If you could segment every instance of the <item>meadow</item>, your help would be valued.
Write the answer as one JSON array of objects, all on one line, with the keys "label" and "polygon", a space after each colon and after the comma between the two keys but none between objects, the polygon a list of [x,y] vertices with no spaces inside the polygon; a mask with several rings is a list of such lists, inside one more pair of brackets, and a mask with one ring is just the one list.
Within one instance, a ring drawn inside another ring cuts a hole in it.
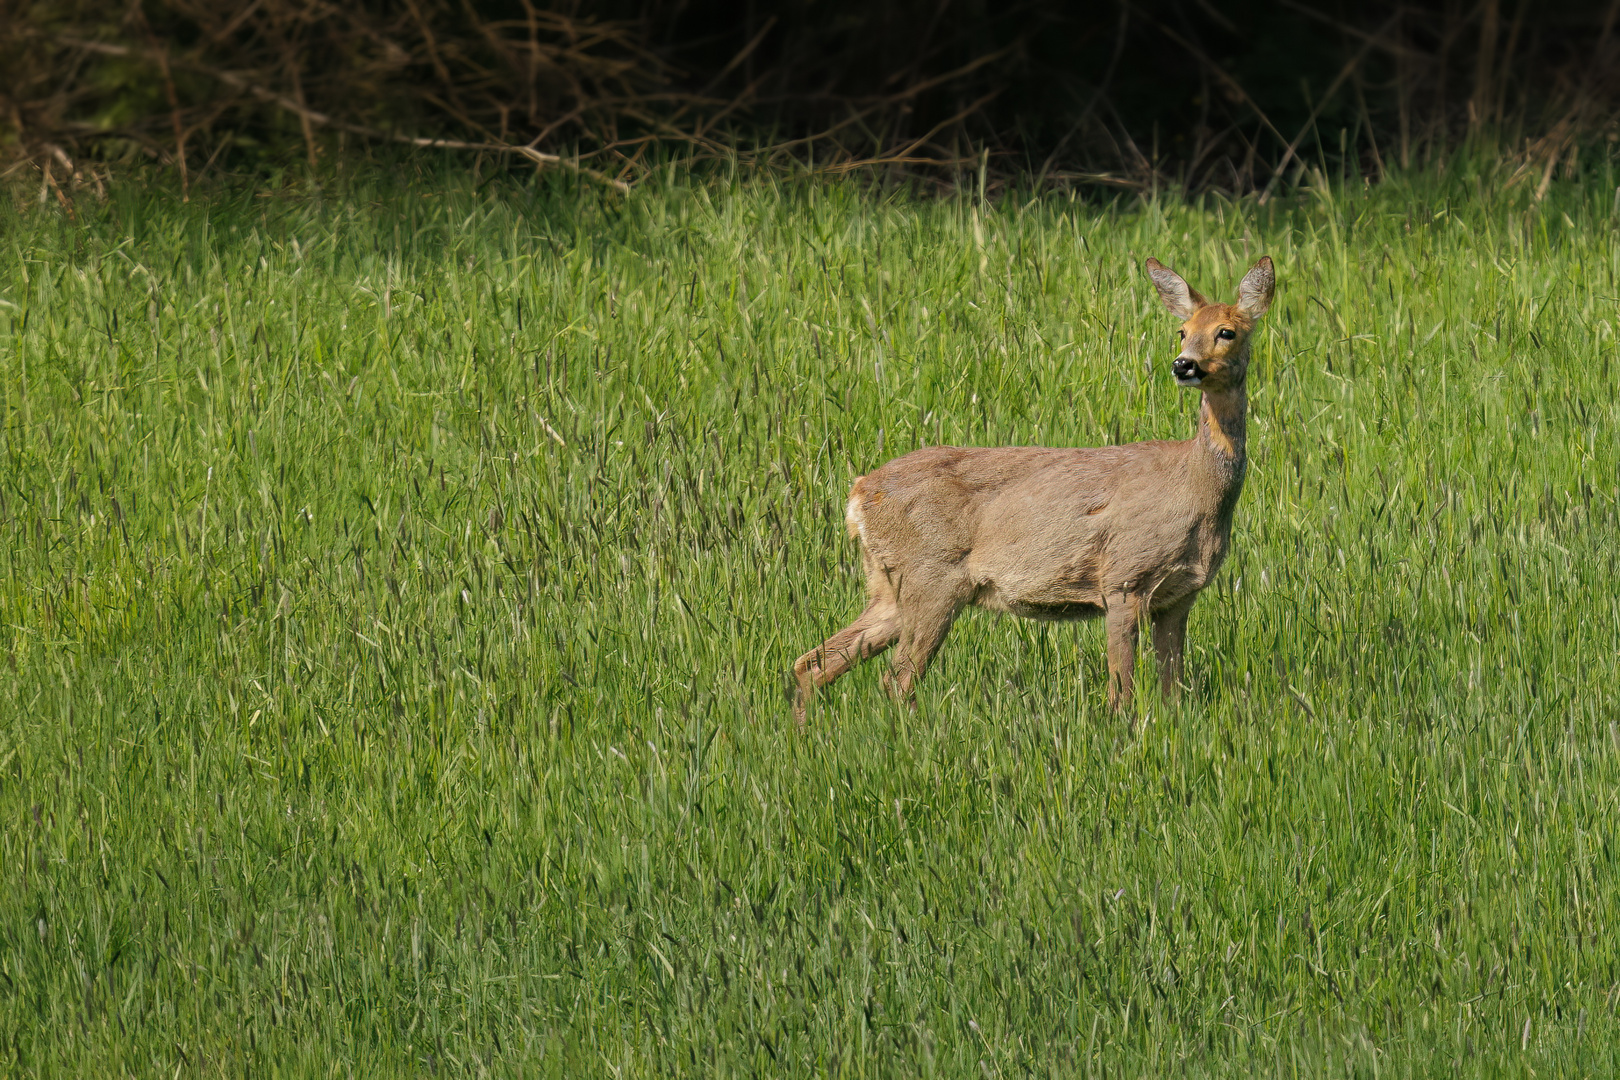
[{"label": "meadow", "polygon": [[[1274,200],[925,196],[850,182],[661,173],[624,197],[552,177],[484,182],[437,172],[319,190],[223,186],[189,201],[133,180],[73,208],[8,203],[0,217],[0,1070],[11,1076],[1603,1076],[1620,1071],[1620,816],[1619,197],[1605,169],[1536,194],[1466,161],[1371,188],[1325,183]],[[1102,626],[1036,624],[972,611],[956,625],[909,714],[884,699],[875,661],[823,694],[801,733],[784,694],[792,659],[860,610],[861,575],[841,518],[850,481],[896,454],[936,443],[1081,445],[1191,435],[1197,398],[1171,382],[1175,332],[1140,267],[1152,254],[1223,299],[1259,253],[1278,261],[1279,298],[1255,337],[1249,469],[1227,565],[1191,615],[1187,693],[1174,709],[1145,693],[1133,723],[1106,709]]]}]

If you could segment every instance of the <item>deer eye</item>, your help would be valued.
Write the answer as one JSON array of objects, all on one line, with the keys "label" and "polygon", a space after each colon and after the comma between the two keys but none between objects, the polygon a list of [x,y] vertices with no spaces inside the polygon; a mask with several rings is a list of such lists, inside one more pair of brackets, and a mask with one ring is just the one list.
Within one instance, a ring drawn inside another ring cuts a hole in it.
[{"label": "deer eye", "polygon": [[1181,340],[1185,340],[1185,330],[1178,330],[1178,335]]},{"label": "deer eye", "polygon": [[1235,332],[1230,329],[1222,329],[1218,332],[1217,337],[1223,340],[1231,340],[1235,338]]}]

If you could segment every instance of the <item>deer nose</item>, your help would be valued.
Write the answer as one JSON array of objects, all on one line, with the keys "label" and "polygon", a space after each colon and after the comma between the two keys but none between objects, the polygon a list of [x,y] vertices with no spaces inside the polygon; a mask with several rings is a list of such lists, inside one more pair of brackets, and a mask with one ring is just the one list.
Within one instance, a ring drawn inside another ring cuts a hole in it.
[{"label": "deer nose", "polygon": [[1182,356],[1176,358],[1172,364],[1173,375],[1179,380],[1186,380],[1201,376],[1198,365],[1194,359]]}]

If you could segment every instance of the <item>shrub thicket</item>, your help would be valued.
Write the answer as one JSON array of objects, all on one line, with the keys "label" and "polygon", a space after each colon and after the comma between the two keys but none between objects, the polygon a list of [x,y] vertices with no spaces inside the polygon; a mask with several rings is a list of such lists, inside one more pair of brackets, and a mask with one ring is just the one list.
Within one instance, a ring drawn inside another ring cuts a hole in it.
[{"label": "shrub thicket", "polygon": [[1416,5],[1380,0],[1346,9],[1317,0],[1110,0],[1096,3],[803,0],[769,3],[716,0],[414,0],[336,5],[323,0],[79,0],[25,3],[0,0],[0,140],[12,160],[39,164],[47,182],[77,172],[82,161],[148,156],[174,167],[183,185],[221,165],[235,169],[339,156],[355,145],[394,141],[580,168],[629,179],[670,154],[801,161],[838,169],[875,164],[943,179],[1023,171],[1058,180],[1245,190],[1273,185],[1312,165],[1371,176],[1441,160],[1464,142],[1481,142],[1538,181],[1610,137],[1616,97],[1614,4],[1600,0],[1537,5],[1521,0]]}]

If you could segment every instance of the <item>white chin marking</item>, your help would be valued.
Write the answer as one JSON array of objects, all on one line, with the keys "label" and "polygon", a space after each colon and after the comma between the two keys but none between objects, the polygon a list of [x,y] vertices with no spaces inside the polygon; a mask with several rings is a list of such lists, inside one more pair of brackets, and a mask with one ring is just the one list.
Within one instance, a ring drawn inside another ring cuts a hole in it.
[{"label": "white chin marking", "polygon": [[1202,379],[1196,376],[1185,378],[1177,376],[1176,380],[1179,386],[1191,388],[1201,385]]}]

